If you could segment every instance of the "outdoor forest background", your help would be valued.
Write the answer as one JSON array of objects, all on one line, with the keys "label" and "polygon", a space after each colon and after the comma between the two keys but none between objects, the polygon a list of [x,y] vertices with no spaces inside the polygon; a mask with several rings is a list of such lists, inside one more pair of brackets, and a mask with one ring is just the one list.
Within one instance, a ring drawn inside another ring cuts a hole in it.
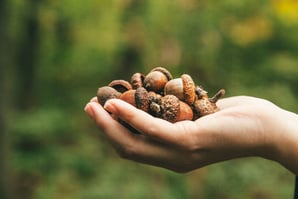
[{"label": "outdoor forest background", "polygon": [[260,198],[266,199],[289,198],[293,197],[294,175],[278,164],[259,158],[246,158],[216,164],[185,174],[179,174],[166,170],[121,159],[108,144],[94,124],[83,111],[84,106],[96,93],[97,88],[106,84],[115,79],[129,79],[134,72],[148,73],[155,66],[165,66],[176,76],[186,73],[191,74],[194,80],[212,94],[220,88],[226,88],[226,96],[249,95],[267,99],[292,112],[298,112],[298,4],[296,0],[125,0],[88,0],[84,1],[68,0],[0,0],[0,194],[0,198],[44,199],[61,198],[145,199],[150,198],[165,199],[206,198],[237,199]]}]

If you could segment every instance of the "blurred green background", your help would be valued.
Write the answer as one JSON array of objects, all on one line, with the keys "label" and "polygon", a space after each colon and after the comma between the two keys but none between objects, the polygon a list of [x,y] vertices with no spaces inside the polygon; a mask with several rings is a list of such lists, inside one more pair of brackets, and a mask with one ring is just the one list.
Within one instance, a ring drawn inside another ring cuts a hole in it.
[{"label": "blurred green background", "polygon": [[1,107],[0,128],[0,198],[47,199],[57,198],[150,199],[219,198],[223,199],[274,198],[292,198],[294,178],[291,173],[276,163],[258,158],[249,158],[220,163],[186,174],[178,174],[162,169],[120,159],[103,138],[100,132],[83,111],[84,106],[95,93],[98,87],[108,84],[113,79],[129,79],[134,72],[147,73],[152,67],[165,66],[176,76],[186,73],[191,74],[194,80],[212,94],[220,88],[225,88],[227,92],[226,96],[249,95],[269,99],[281,107],[297,113],[298,81],[298,4],[296,0],[126,0],[88,0],[84,1],[68,0],[0,0],[0,77],[1,84],[0,103]]}]

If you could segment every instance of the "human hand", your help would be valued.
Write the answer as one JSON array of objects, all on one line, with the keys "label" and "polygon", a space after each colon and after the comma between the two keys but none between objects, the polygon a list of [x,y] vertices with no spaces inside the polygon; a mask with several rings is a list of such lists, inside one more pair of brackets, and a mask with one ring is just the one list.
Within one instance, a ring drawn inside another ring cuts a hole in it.
[{"label": "human hand", "polygon": [[[153,117],[123,101],[115,99],[107,101],[103,108],[94,97],[86,106],[85,110],[106,136],[121,157],[132,160],[148,164],[166,168],[178,172],[186,172],[214,163],[239,157],[256,156],[274,160],[279,162],[289,169],[297,174],[298,163],[291,163],[287,157],[298,158],[298,137],[297,133],[293,133],[293,129],[297,129],[297,115],[285,111],[268,101],[253,97],[239,96],[220,100],[217,104],[221,110],[215,113],[200,118],[195,121],[183,121],[175,123],[171,123],[161,119]],[[119,118],[137,130],[141,134],[133,134],[124,126],[118,122]]]}]

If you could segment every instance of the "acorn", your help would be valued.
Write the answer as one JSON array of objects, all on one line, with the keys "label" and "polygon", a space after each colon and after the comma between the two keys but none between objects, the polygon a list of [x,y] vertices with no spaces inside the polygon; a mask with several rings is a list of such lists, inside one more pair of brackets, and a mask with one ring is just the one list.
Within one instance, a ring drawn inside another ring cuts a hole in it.
[{"label": "acorn", "polygon": [[206,91],[200,86],[196,85],[190,75],[184,74],[179,77],[174,79],[169,71],[162,67],[155,67],[146,76],[141,73],[134,73],[131,77],[130,82],[123,80],[113,80],[106,86],[98,88],[97,95],[98,102],[103,106],[107,100],[114,98],[118,98],[125,101],[141,110],[146,112],[155,117],[161,118],[170,122],[177,122],[183,120],[195,120],[201,117],[215,112],[219,110],[216,103],[225,93],[224,89],[219,90],[212,98],[209,98]]},{"label": "acorn", "polygon": [[187,104],[178,99],[176,96],[172,95],[165,95],[165,96],[161,98],[160,105],[160,112],[161,118],[173,123],[176,122],[184,120],[192,120],[193,118],[193,112],[190,106]]},{"label": "acorn", "polygon": [[163,96],[152,91],[150,91],[148,92],[149,108],[148,113],[156,117],[161,117],[161,107],[160,109],[161,100]]},{"label": "acorn", "polygon": [[145,88],[149,91],[153,91],[160,94],[163,94],[165,84],[170,80],[172,79],[172,76],[170,72],[166,69],[162,67],[157,67],[153,69],[146,75],[146,76],[143,82]]},{"label": "acorn", "polygon": [[146,112],[148,112],[149,108],[149,102],[148,93],[145,88],[141,87],[140,87],[135,90],[129,90],[121,94],[119,98],[124,101],[125,101],[134,106]]},{"label": "acorn", "polygon": [[196,100],[193,105],[194,115],[194,120],[195,120],[203,116],[217,112],[219,109],[216,104],[217,101],[225,94],[225,90],[224,89],[220,89],[212,98],[207,98],[209,97],[205,94],[199,99]]},{"label": "acorn", "polygon": [[97,98],[99,103],[103,106],[104,106],[105,102],[110,99],[115,98],[119,98],[120,96],[122,94],[115,89],[111,87],[107,86],[103,86],[103,87],[98,88],[97,93]]},{"label": "acorn", "polygon": [[130,80],[133,89],[136,89],[140,87],[143,87],[143,82],[145,78],[145,75],[141,73],[134,73],[131,77],[131,82]]},{"label": "acorn", "polygon": [[133,90],[129,90],[121,94],[119,98],[120,99],[134,106],[136,106],[135,98],[135,94],[136,90],[132,89]]},{"label": "acorn", "polygon": [[164,92],[165,95],[174,95],[183,101],[190,105],[192,105],[196,99],[195,84],[191,77],[192,76],[186,75],[188,74],[184,74],[179,78],[173,79],[171,80],[165,85]]}]

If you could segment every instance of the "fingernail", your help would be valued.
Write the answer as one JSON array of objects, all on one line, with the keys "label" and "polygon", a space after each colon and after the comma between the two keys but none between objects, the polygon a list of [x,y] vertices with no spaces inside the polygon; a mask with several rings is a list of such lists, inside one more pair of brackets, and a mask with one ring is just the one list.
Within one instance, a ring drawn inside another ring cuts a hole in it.
[{"label": "fingernail", "polygon": [[84,109],[85,112],[91,117],[93,117],[94,114],[92,109],[89,104],[87,104]]},{"label": "fingernail", "polygon": [[112,113],[114,113],[115,114],[117,110],[116,109],[113,104],[107,101],[104,106],[104,109],[109,112]]}]

